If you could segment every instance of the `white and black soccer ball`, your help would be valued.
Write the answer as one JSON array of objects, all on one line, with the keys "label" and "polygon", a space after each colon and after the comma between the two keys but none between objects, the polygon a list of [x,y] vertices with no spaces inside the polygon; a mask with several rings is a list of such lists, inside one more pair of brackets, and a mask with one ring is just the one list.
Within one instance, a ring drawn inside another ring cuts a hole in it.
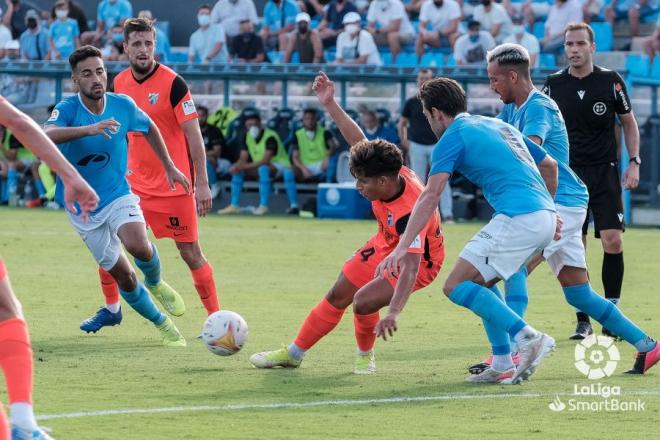
[{"label": "white and black soccer ball", "polygon": [[229,356],[235,354],[241,350],[247,341],[248,335],[248,327],[246,321],[237,313],[225,310],[212,313],[206,320],[203,327],[201,337],[206,346],[212,353],[222,356]]}]

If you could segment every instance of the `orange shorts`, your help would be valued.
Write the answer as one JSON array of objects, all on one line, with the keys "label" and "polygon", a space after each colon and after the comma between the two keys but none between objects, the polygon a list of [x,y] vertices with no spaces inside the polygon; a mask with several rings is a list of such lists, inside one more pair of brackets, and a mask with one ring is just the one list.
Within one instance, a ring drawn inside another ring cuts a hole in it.
[{"label": "orange shorts", "polygon": [[[376,246],[376,237],[373,237],[364,245],[343,265],[342,272],[347,279],[359,289],[374,279],[374,275],[377,267],[384,259],[388,254]],[[439,255],[430,268],[426,261],[422,259],[419,268],[413,291],[421,289],[427,286],[434,281],[439,272],[445,255]],[[387,279],[394,288],[398,279],[391,277],[387,277]]]},{"label": "orange shorts", "polygon": [[0,257],[0,281],[2,281],[7,275],[7,271],[3,260]]},{"label": "orange shorts", "polygon": [[137,194],[140,198],[140,206],[143,212],[145,220],[148,226],[153,232],[156,238],[170,238],[177,242],[194,242],[198,240],[198,234],[196,204],[194,195],[187,195],[167,197],[157,197],[141,194]]}]

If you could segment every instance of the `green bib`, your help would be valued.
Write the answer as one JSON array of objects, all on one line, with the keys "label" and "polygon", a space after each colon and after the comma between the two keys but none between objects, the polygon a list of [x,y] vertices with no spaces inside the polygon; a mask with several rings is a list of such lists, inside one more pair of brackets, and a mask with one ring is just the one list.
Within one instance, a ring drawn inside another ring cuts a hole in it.
[{"label": "green bib", "polygon": [[296,131],[296,137],[298,142],[300,158],[303,164],[308,165],[321,162],[327,156],[327,147],[325,143],[325,129],[321,127],[317,126],[314,139],[310,140],[306,133],[306,129],[302,128]]},{"label": "green bib", "polygon": [[272,163],[276,163],[288,166],[290,166],[288,155],[277,133],[271,129],[265,128],[258,143],[256,141],[250,134],[246,134],[246,144],[251,158],[254,162],[258,162],[262,160],[265,154],[266,148],[266,142],[269,138],[274,137],[277,143],[278,147],[276,154],[272,157]]}]

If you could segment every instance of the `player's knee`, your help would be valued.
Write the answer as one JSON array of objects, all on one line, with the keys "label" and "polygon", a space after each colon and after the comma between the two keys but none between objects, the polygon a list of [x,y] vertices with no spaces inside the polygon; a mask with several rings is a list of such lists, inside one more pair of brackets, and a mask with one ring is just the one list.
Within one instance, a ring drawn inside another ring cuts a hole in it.
[{"label": "player's knee", "polygon": [[457,283],[450,279],[447,279],[443,286],[443,293],[448,297],[449,297],[455,288],[457,284]]},{"label": "player's knee", "polygon": [[353,298],[347,298],[340,290],[333,286],[326,295],[327,301],[334,307],[338,309],[344,309],[348,307],[352,302]]},{"label": "player's knee", "polygon": [[623,250],[623,245],[622,234],[618,231],[611,233],[601,233],[601,239],[604,251],[607,253],[621,253]]},{"label": "player's knee", "polygon": [[137,276],[135,272],[131,269],[119,272],[115,275],[116,279],[118,285],[121,290],[127,292],[131,292],[135,290],[137,286]]},{"label": "player's knee", "polygon": [[379,310],[378,306],[375,301],[368,298],[363,295],[357,295],[353,300],[353,310],[355,314],[362,315],[367,315],[375,312]]},{"label": "player's knee", "polygon": [[152,258],[153,254],[151,245],[148,240],[144,239],[145,240],[136,240],[132,242],[125,245],[127,252],[137,259],[144,261],[148,261]]},{"label": "player's knee", "polygon": [[205,261],[204,255],[203,255],[199,246],[196,246],[191,243],[189,245],[187,242],[185,246],[179,246],[179,250],[181,258],[183,259],[190,268],[198,268],[202,266]]}]

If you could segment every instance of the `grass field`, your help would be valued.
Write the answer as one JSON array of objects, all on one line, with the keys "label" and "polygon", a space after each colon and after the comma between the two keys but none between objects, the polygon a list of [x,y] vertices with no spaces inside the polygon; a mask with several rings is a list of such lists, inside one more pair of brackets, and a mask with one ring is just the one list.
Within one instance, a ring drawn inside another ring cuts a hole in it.
[{"label": "grass field", "polygon": [[[540,438],[562,435],[574,438],[628,438],[657,431],[660,406],[660,367],[643,377],[628,377],[622,372],[632,365],[633,347],[618,342],[622,360],[613,376],[600,382],[621,388],[620,400],[643,400],[646,412],[552,412],[547,406],[558,394],[561,400],[602,401],[600,397],[574,397],[573,387],[591,384],[574,366],[574,344],[566,339],[573,329],[574,314],[545,264],[530,279],[529,322],[556,337],[559,350],[543,364],[532,380],[521,386],[474,386],[463,382],[467,366],[486,354],[487,347],[480,322],[472,314],[449,302],[441,292],[441,285],[465,241],[480,227],[477,223],[446,226],[447,261],[437,282],[414,295],[400,320],[400,329],[391,342],[377,342],[378,374],[369,377],[351,375],[355,346],[350,312],[335,331],[308,353],[300,369],[261,371],[249,367],[249,354],[290,342],[306,315],[333,283],[343,263],[376,229],[375,222],[322,221],[268,217],[209,218],[201,221],[201,239],[205,253],[215,268],[223,307],[240,313],[248,322],[251,338],[242,352],[230,358],[215,357],[197,340],[205,315],[194,290],[188,271],[170,241],[159,241],[164,277],[187,299],[188,313],[175,321],[189,341],[186,349],[168,349],[160,346],[156,330],[125,306],[123,324],[89,336],[77,329],[80,322],[94,312],[102,302],[94,261],[61,212],[4,209],[0,209],[0,254],[4,257],[31,328],[36,368],[35,408],[56,439],[282,439],[305,438],[340,439],[365,438]],[[658,283],[660,279],[660,230],[632,229],[626,233],[626,271],[622,308],[651,334],[660,334]],[[600,245],[592,239],[589,244],[594,286],[600,292]],[[3,386],[0,400],[7,402]]]}]

